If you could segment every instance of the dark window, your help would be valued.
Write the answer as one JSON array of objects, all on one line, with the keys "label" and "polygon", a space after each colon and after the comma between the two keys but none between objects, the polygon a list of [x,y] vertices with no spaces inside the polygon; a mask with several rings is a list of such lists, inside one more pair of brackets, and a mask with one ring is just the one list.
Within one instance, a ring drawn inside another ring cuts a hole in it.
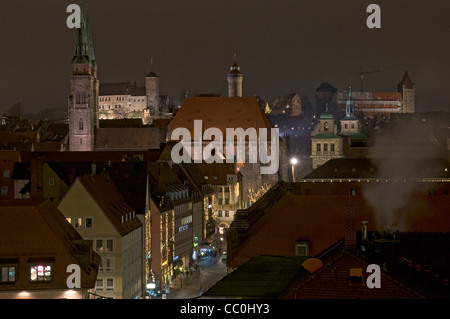
[{"label": "dark window", "polygon": [[0,284],[8,284],[13,283],[17,281],[18,261],[19,260],[0,260]]}]

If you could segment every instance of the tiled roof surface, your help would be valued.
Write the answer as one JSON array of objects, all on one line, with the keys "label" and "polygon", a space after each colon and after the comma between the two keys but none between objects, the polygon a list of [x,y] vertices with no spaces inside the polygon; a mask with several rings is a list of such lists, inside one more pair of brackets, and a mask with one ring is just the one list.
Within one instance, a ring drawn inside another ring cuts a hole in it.
[{"label": "tiled roof surface", "polygon": [[194,139],[194,120],[202,120],[202,132],[208,128],[214,127],[220,129],[225,139],[227,128],[241,128],[245,130],[251,127],[257,130],[260,128],[272,128],[271,124],[264,112],[260,108],[256,98],[224,98],[202,97],[200,98],[187,98],[178,112],[170,125],[170,134],[177,128],[187,128],[191,133],[191,138]]},{"label": "tiled roof surface", "polygon": [[112,179],[102,175],[95,175],[93,176],[87,176],[79,177],[78,180],[85,188],[101,208],[106,217],[109,219],[119,233],[123,236],[136,229],[143,225],[137,217],[133,218],[122,224],[122,216],[132,213],[134,209],[126,203],[115,184],[113,183]]},{"label": "tiled roof surface", "polygon": [[381,272],[381,288],[368,288],[365,284],[366,277],[363,278],[364,285],[358,286],[349,284],[350,268],[361,268],[364,276],[366,276],[366,271],[368,264],[345,250],[341,250],[339,253],[324,261],[324,267],[311,274],[308,272],[304,271],[300,279],[298,279],[299,284],[290,288],[284,298],[305,299],[417,299],[422,298],[418,293],[398,282],[383,272]]},{"label": "tiled roof surface", "polygon": [[302,263],[307,257],[283,256],[256,256],[235,270],[218,282],[204,293],[203,297],[245,298],[260,299],[267,298],[274,299],[278,297],[294,279],[301,268]]},{"label": "tiled roof surface", "polygon": [[[254,256],[259,254],[276,255],[294,255],[294,241],[301,239],[310,241],[310,254],[315,255],[344,237],[344,209],[349,203],[355,207],[356,215],[355,225],[360,228],[362,221],[368,221],[369,231],[385,228],[388,221],[380,212],[380,208],[371,206],[363,195],[363,188],[368,187],[379,189],[388,190],[394,194],[405,187],[412,189],[402,205],[393,210],[390,223],[402,226],[402,231],[443,232],[450,232],[450,203],[448,199],[449,183],[417,182],[403,187],[403,181],[398,182],[392,181],[367,182],[363,180],[359,182],[330,182],[326,183],[314,182],[305,182],[292,184],[280,183],[273,186],[272,190],[281,189],[263,198],[248,209],[236,211],[235,219],[230,228],[228,242],[228,266],[237,266]],[[355,190],[356,196],[349,196],[351,188]],[[391,209],[390,205],[385,205],[382,210]],[[435,191],[434,195],[429,194],[430,187]],[[380,206],[383,204],[380,196]]]},{"label": "tiled roof surface", "polygon": [[165,142],[166,134],[166,129],[162,128],[147,127],[145,128],[124,128],[119,129],[113,128],[104,128],[98,129],[95,139],[96,150],[108,150],[112,151],[129,150],[139,150],[160,149],[160,143]]},{"label": "tiled roof surface", "polygon": [[[406,178],[410,179],[415,178],[450,178],[450,163],[444,159],[440,158],[424,158],[426,159],[416,158],[407,159],[401,158],[383,159],[382,161],[374,159],[362,158],[344,158],[340,159],[331,159],[304,177],[306,179],[314,179],[359,178]],[[389,165],[392,169],[387,170],[385,165]],[[403,169],[394,169],[400,167]]]},{"label": "tiled roof surface", "polygon": [[123,82],[121,83],[102,83],[100,84],[99,95],[101,96],[114,95],[124,95],[141,96],[145,96],[146,94],[146,88],[144,87],[137,87],[135,83],[133,82]]},{"label": "tiled roof surface", "polygon": [[[66,282],[66,266],[63,261],[79,264],[82,270],[82,287],[94,288],[100,259],[96,253],[91,251],[92,261],[88,263],[80,259],[80,253],[86,253],[82,238],[72,225],[68,223],[63,214],[49,200],[12,200],[10,201],[0,201],[0,258],[27,258],[35,256],[55,257],[55,260],[61,263],[55,263],[56,270],[54,282],[46,284],[46,288],[41,285],[34,285],[33,289],[46,289],[52,288],[67,289]],[[13,289],[31,289],[31,287],[19,286],[24,283],[20,279]],[[27,278],[24,274],[22,278]]]}]

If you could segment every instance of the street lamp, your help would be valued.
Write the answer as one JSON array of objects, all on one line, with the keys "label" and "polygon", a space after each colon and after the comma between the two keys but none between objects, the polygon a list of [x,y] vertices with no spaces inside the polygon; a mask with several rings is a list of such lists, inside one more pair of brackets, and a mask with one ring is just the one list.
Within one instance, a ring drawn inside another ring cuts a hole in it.
[{"label": "street lamp", "polygon": [[298,162],[297,158],[292,158],[290,161],[292,168],[292,179],[294,183],[295,181],[295,167],[298,163]]}]

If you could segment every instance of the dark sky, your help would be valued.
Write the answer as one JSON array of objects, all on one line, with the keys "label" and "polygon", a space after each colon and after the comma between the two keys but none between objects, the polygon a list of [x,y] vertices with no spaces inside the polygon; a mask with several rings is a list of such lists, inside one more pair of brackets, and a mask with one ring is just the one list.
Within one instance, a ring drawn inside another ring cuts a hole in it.
[{"label": "dark sky", "polygon": [[[346,89],[350,78],[355,91],[360,87],[359,75],[360,67],[371,69],[381,68],[382,72],[366,74],[363,88],[375,91],[395,91],[404,71],[408,71],[416,86],[416,110],[450,110],[450,0],[430,1],[393,0],[386,1],[334,0],[98,0],[89,0],[89,11],[101,83],[134,81],[143,86],[145,75],[152,69],[160,76],[160,94],[169,94],[174,101],[186,90],[193,94],[204,93],[227,93],[226,74],[236,52],[244,77],[244,96],[258,95],[269,100],[295,92],[312,98],[315,90],[326,79],[340,90]],[[1,44],[0,109],[2,113],[16,102],[21,102],[27,113],[49,108],[66,106],[76,31],[66,28],[67,6],[80,1],[50,0],[2,0],[0,15]],[[371,2],[381,6],[381,29],[368,29],[366,8]],[[149,65],[152,57],[155,65]]]}]

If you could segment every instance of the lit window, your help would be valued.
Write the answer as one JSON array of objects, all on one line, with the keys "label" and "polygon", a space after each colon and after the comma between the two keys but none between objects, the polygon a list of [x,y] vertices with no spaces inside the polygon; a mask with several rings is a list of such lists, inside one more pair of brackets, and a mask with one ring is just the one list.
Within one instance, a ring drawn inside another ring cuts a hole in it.
[{"label": "lit window", "polygon": [[76,217],[75,220],[75,228],[82,228],[83,224],[83,219],[80,217]]},{"label": "lit window", "polygon": [[71,225],[72,223],[72,218],[71,217],[67,217],[66,219]]},{"label": "lit window", "polygon": [[42,264],[33,264],[29,266],[29,278],[31,282],[40,282],[51,281],[53,276],[52,277],[53,271],[53,264],[44,263]]},{"label": "lit window", "polygon": [[49,178],[49,185],[50,187],[54,187],[54,178]]}]

